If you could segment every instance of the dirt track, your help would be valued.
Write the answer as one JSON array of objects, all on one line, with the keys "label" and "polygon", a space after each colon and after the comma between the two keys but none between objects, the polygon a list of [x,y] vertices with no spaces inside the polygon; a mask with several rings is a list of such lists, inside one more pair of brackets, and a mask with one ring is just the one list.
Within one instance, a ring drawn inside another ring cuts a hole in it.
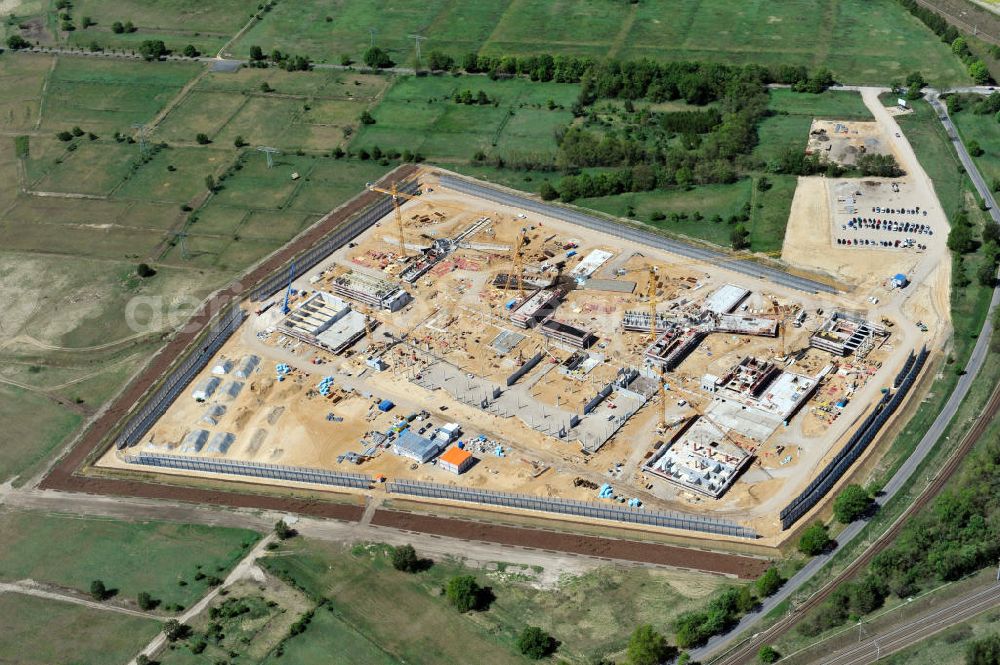
[{"label": "dirt track", "polygon": [[[291,257],[313,245],[355,214],[377,200],[378,194],[366,191],[329,215],[283,249],[261,262],[239,280],[202,306],[182,332],[177,333],[90,425],[38,485],[42,489],[110,496],[123,496],[191,502],[199,504],[270,510],[347,521],[360,521],[365,510],[362,506],[244,492],[185,487],[141,480],[101,478],[78,474],[88,457],[104,443],[108,435],[129,413],[132,408],[187,349],[210,321],[212,312],[243,296],[252,287],[286,264]],[[511,527],[381,510],[376,512],[374,524],[470,540],[478,540],[599,557],[710,571],[750,578],[762,573],[769,563],[762,559],[657,544]],[[419,170],[414,165],[403,165],[385,176],[379,183],[410,178]],[[252,486],[233,481],[233,488]]]},{"label": "dirt track", "polygon": [[770,564],[768,560],[650,543],[622,540],[507,526],[378,509],[371,520],[373,525],[420,532],[467,540],[485,541],[514,546],[568,552],[592,557],[632,561],[734,575],[744,579],[752,579],[761,575]]}]

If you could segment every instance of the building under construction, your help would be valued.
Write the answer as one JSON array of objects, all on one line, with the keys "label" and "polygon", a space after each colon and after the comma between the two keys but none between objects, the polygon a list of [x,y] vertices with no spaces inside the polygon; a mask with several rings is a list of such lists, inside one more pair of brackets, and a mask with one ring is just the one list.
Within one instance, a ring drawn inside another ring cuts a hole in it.
[{"label": "building under construction", "polygon": [[510,314],[510,319],[513,324],[521,328],[531,328],[553,313],[560,303],[564,293],[561,289],[538,289],[527,298],[513,308]]},{"label": "building under construction", "polygon": [[861,316],[836,310],[810,338],[810,346],[844,357],[852,354],[856,354],[862,357],[872,348],[877,338],[885,338],[888,333],[884,327],[870,322]]},{"label": "building under construction", "polygon": [[579,349],[585,349],[590,347],[596,340],[595,336],[592,332],[556,320],[550,317],[542,322],[538,327],[538,330],[543,336]]},{"label": "building under construction", "polygon": [[389,312],[394,312],[405,306],[410,300],[410,295],[393,282],[352,270],[332,279],[329,286],[335,295],[358,302]]},{"label": "building under construction", "polygon": [[662,445],[642,468],[643,472],[666,480],[683,488],[711,498],[717,498],[723,495],[752,458],[746,451],[728,439],[723,431],[706,418],[696,417],[689,420],[671,440]]},{"label": "building under construction", "polygon": [[341,299],[325,292],[316,292],[286,316],[279,324],[279,330],[285,334],[338,355],[351,346],[366,334],[366,328],[370,323],[364,314],[353,310],[349,304]]}]

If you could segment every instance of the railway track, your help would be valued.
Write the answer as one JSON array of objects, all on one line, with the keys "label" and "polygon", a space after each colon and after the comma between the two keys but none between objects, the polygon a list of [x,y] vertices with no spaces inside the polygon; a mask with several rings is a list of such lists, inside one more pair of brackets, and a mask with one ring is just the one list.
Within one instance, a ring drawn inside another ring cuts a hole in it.
[{"label": "railway track", "polygon": [[949,457],[931,482],[881,536],[839,574],[806,600],[767,629],[760,632],[728,652],[708,662],[712,665],[739,665],[755,661],[757,652],[762,645],[771,643],[792,629],[808,612],[817,607],[841,584],[853,577],[868,565],[876,555],[886,549],[901,531],[910,517],[924,508],[941,490],[957,469],[967,454],[981,437],[1000,410],[1000,386],[996,386],[984,410],[977,418],[956,449]]}]

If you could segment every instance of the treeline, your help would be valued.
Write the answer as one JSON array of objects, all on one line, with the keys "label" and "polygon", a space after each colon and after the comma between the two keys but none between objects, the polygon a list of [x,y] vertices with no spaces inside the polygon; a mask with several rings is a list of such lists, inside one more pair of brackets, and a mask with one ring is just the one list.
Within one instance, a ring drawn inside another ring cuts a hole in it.
[{"label": "treeline", "polygon": [[1000,553],[1000,493],[995,486],[1000,475],[1000,438],[984,437],[966,462],[960,473],[928,508],[912,518],[892,545],[873,559],[868,571],[860,580],[841,588],[803,623],[800,630],[807,635],[813,635],[845,622],[853,615],[865,614],[879,608],[890,593],[905,599],[936,583],[955,580],[996,563]]},{"label": "treeline", "polygon": [[940,14],[919,4],[916,0],[896,0],[913,15],[920,20],[952,48],[953,52],[961,58],[966,65],[970,76],[979,84],[985,84],[991,80],[988,68],[982,61],[974,56],[969,50],[965,39],[957,28],[952,25]]}]

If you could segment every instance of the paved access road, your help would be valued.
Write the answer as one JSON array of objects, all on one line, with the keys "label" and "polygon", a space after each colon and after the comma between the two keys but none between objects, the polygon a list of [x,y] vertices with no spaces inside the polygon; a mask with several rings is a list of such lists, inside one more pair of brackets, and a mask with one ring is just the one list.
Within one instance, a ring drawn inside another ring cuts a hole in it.
[{"label": "paved access road", "polygon": [[1000,583],[995,582],[984,588],[979,588],[955,599],[943,606],[932,610],[897,627],[886,629],[863,640],[857,644],[830,654],[817,662],[826,665],[863,665],[902,650],[919,642],[950,626],[967,620],[993,607],[1000,606]]},{"label": "paved access road", "polygon": [[469,181],[449,175],[441,174],[440,179],[441,186],[506,205],[538,213],[629,241],[657,248],[692,259],[701,261],[756,278],[771,281],[784,286],[812,293],[822,292],[837,293],[836,289],[826,284],[787,273],[783,271],[746,260],[733,259],[725,253],[676,240],[563,207],[549,204],[506,190]]}]

